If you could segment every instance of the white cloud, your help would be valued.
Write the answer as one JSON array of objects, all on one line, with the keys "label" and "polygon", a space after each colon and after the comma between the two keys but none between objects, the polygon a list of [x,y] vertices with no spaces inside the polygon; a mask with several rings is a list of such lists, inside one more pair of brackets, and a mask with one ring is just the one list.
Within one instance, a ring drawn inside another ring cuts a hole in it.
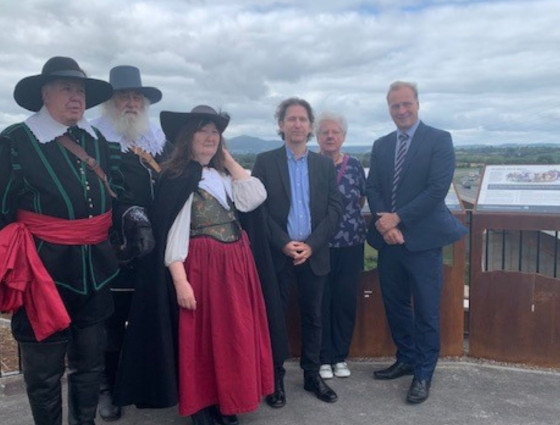
[{"label": "white cloud", "polygon": [[[51,0],[6,1],[0,2],[0,45],[0,128],[25,118],[28,114],[16,105],[12,96],[14,85],[23,77],[39,73],[44,62],[53,55],[73,56],[91,76],[107,79],[110,67],[121,64],[132,64],[141,68],[144,84],[160,87],[164,95],[162,102],[153,106],[154,119],[162,109],[185,111],[202,102],[227,110],[233,117],[227,136],[244,134],[271,139],[277,136],[273,117],[276,105],[285,97],[295,95],[308,99],[318,112],[327,109],[345,114],[350,122],[347,143],[368,144],[393,128],[385,103],[385,92],[390,82],[398,78],[417,81],[420,90],[421,118],[428,123],[452,131],[456,143],[559,142],[560,88],[558,84],[560,29],[556,22],[560,12],[560,4],[553,0],[484,1],[450,0],[380,0],[376,1],[330,0],[319,2],[256,0],[180,1],[91,0],[86,3]],[[92,118],[98,111],[92,110],[87,115]]]}]

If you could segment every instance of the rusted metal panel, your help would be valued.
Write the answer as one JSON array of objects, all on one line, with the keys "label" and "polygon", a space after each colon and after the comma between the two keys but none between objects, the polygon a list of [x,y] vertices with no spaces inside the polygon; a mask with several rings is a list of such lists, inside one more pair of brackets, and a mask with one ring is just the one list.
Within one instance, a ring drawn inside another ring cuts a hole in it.
[{"label": "rusted metal panel", "polygon": [[[484,241],[487,229],[520,230],[526,231],[555,230],[560,228],[560,217],[553,215],[519,215],[485,214],[472,214],[472,234],[470,294],[469,355],[487,359],[549,367],[560,367],[560,280],[535,272],[505,270],[483,271],[484,253]],[[539,248],[549,255],[551,250],[549,236]],[[531,238],[526,238],[522,243],[535,245]],[[527,261],[534,250],[532,245],[527,252]],[[489,258],[488,263],[494,265],[493,258]]]},{"label": "rusted metal panel", "polygon": [[395,354],[396,348],[393,344],[385,313],[380,287],[377,269],[362,273],[361,280],[361,285],[358,297],[357,311],[356,316],[356,324],[350,349],[350,355],[353,357],[374,357],[391,356]]},{"label": "rusted metal panel", "polygon": [[[375,269],[362,273],[357,306],[356,323],[350,350],[350,357],[380,357],[393,356],[396,351],[387,322],[380,289],[378,271]],[[464,310],[463,302],[464,294],[464,281],[466,262],[466,242],[465,238],[453,245],[452,258],[452,264],[444,265],[443,276],[444,280],[441,303],[441,356],[461,356],[463,352]],[[301,336],[299,312],[297,305],[297,296],[294,289],[290,298],[287,322],[292,356],[299,356],[301,349]],[[455,214],[461,220],[465,223],[465,213]]]}]

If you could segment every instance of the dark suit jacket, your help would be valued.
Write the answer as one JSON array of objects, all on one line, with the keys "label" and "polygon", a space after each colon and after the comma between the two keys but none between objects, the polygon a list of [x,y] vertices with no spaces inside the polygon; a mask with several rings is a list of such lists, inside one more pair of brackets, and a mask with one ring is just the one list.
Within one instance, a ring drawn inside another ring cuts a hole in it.
[{"label": "dark suit jacket", "polygon": [[[336,182],[336,174],[333,161],[314,152],[309,151],[308,156],[309,185],[310,195],[310,209],[312,233],[305,242],[312,247],[313,253],[309,260],[312,271],[319,276],[329,273],[330,269],[330,262],[328,242],[337,227],[341,212],[341,205],[340,196]],[[275,267],[277,271],[282,270],[288,260],[287,256],[282,252],[282,248],[291,241],[287,228],[288,215],[291,202],[291,194],[286,149],[283,145],[281,148],[259,154],[254,165],[252,174],[260,179],[266,188],[268,196],[264,204],[269,231],[269,235]]]},{"label": "dark suit jacket", "polygon": [[[458,240],[466,233],[466,229],[450,212],[444,202],[453,177],[455,165],[455,158],[451,135],[447,132],[420,123],[409,146],[401,174],[401,179],[396,196],[396,211],[402,221],[399,225],[404,237],[406,247],[413,252],[444,246]],[[395,150],[397,139],[395,131],[373,142],[369,173],[366,186],[366,192],[372,215],[372,219],[367,238],[369,244],[379,250],[385,243],[381,234],[374,227],[376,212],[390,212],[394,170]]]}]

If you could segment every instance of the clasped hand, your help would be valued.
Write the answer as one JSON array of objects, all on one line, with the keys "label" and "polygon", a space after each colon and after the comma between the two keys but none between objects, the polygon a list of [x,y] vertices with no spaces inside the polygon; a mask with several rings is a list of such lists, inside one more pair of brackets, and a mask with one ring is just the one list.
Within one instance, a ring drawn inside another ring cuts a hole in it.
[{"label": "clasped hand", "polygon": [[291,241],[284,246],[282,252],[287,256],[293,259],[293,263],[295,266],[303,264],[312,254],[312,249],[309,245],[304,242],[296,241]]},{"label": "clasped hand", "polygon": [[390,245],[400,244],[404,244],[404,237],[401,231],[397,227],[401,220],[397,213],[389,213],[383,212],[377,214],[379,217],[375,223],[375,226],[378,232],[382,235],[385,242]]}]

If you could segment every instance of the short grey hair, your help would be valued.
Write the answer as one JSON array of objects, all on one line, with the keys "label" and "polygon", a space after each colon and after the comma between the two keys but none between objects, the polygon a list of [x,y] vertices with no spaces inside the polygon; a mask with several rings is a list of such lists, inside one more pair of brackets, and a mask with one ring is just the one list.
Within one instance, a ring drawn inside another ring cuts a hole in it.
[{"label": "short grey hair", "polygon": [[346,118],[343,115],[331,112],[322,112],[316,122],[315,132],[318,133],[322,124],[325,122],[330,121],[334,122],[338,124],[343,134],[346,135],[347,133],[348,126]]},{"label": "short grey hair", "polygon": [[417,84],[413,82],[399,81],[394,81],[390,86],[388,91],[387,94],[387,101],[389,100],[389,96],[392,92],[402,88],[408,88],[412,90],[414,94],[416,101],[419,101]]}]

